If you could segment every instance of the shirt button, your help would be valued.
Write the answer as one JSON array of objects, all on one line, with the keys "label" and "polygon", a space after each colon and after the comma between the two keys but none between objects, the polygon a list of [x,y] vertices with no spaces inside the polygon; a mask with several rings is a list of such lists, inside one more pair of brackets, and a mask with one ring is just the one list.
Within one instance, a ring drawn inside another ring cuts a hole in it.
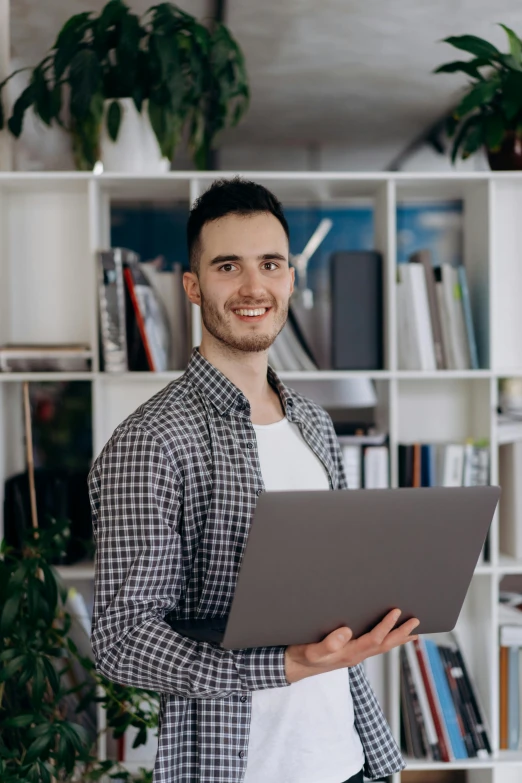
[{"label": "shirt button", "polygon": [[240,751],[238,755],[239,757],[239,758],[243,759],[245,757],[245,753],[244,751]]},{"label": "shirt button", "polygon": [[240,698],[240,701],[243,702],[243,703],[247,701],[247,697],[246,695],[242,695]]},{"label": "shirt button", "polygon": [[247,448],[252,449],[253,447],[253,443],[251,442],[247,442]]}]

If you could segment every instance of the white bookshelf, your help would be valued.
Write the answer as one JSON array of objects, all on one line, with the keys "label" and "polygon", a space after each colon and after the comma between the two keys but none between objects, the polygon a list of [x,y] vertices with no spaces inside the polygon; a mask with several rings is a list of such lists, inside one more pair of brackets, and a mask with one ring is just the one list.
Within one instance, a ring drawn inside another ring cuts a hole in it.
[{"label": "white bookshelf", "polygon": [[[463,440],[470,436],[490,439],[492,484],[498,481],[498,435],[496,421],[498,378],[522,375],[522,255],[522,173],[489,172],[440,174],[284,172],[238,172],[271,188],[285,205],[372,203],[374,210],[375,248],[382,252],[385,264],[384,318],[385,322],[385,369],[365,373],[345,371],[281,372],[281,379],[298,389],[300,381],[313,382],[320,403],[322,383],[365,375],[376,382],[382,416],[389,433],[392,485],[398,485],[397,444],[410,440],[422,441]],[[11,341],[49,342],[66,340],[90,343],[95,352],[92,373],[32,373],[0,374],[0,495],[5,478],[25,468],[20,384],[25,380],[83,380],[92,383],[93,453],[97,455],[120,420],[182,372],[106,374],[99,371],[95,250],[110,246],[110,203],[157,201],[189,205],[216,177],[234,176],[237,172],[174,172],[156,177],[129,175],[96,175],[85,173],[0,173],[0,343]],[[411,372],[397,370],[395,282],[396,246],[396,205],[403,201],[435,201],[450,198],[464,201],[464,252],[482,368],[476,371]],[[410,760],[408,770],[466,769],[471,783],[514,783],[522,778],[522,752],[499,752],[497,608],[499,578],[506,573],[522,573],[522,564],[499,552],[498,513],[491,529],[491,561],[478,565],[457,625],[457,633],[484,706],[495,752],[493,758],[448,764]],[[397,740],[400,732],[398,651],[368,662],[368,672]],[[66,582],[80,586],[93,580],[92,563],[58,568]],[[193,306],[193,345],[199,344],[201,332],[198,307]],[[103,741],[98,751],[103,759],[106,749]],[[408,777],[400,774],[393,776],[393,783]]]}]

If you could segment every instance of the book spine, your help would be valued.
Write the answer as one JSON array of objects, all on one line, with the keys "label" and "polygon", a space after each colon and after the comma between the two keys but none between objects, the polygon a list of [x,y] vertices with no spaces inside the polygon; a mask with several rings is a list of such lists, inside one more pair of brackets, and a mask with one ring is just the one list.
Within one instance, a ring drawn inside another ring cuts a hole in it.
[{"label": "book spine", "polygon": [[518,750],[520,727],[519,696],[519,646],[509,646],[508,661],[508,749],[513,750]]},{"label": "book spine", "polygon": [[409,642],[400,650],[404,650],[415,686],[426,731],[427,742],[429,750],[428,755],[434,760],[441,760],[440,748],[436,731],[425,688],[416,654],[414,649]]},{"label": "book spine", "polygon": [[462,299],[462,304],[468,342],[471,365],[471,369],[479,369],[479,365],[477,347],[475,336],[469,291],[466,270],[464,265],[460,265],[457,269]]},{"label": "book spine", "polygon": [[124,276],[125,280],[131,300],[139,330],[146,354],[148,366],[151,371],[155,371],[155,365],[145,328],[144,321],[136,294],[131,270],[128,267],[124,269]]},{"label": "book spine", "polygon": [[472,732],[461,696],[457,681],[454,675],[449,648],[439,645],[439,652],[450,691],[453,702],[461,736],[466,748],[468,757],[475,757],[477,754],[473,739]]},{"label": "book spine", "polygon": [[446,361],[441,322],[439,307],[435,284],[435,280],[431,258],[431,252],[424,250],[414,254],[409,258],[410,263],[418,263],[422,265],[424,271],[432,331],[435,356],[437,369],[446,369]]},{"label": "book spine", "polygon": [[426,758],[429,753],[429,746],[427,740],[425,727],[416,691],[415,684],[410,671],[407,658],[403,659],[403,676],[406,687],[406,705],[409,710],[409,720],[411,736],[413,748],[413,755],[417,758]]},{"label": "book spine", "polygon": [[[479,701],[478,696],[475,692],[474,685],[470,676],[461,651],[456,643],[452,651],[457,672],[462,677],[462,681],[466,694],[466,701],[470,704],[474,717],[474,724],[476,732],[479,736],[485,750],[488,755],[492,754],[492,750],[482,710]],[[479,756],[484,755],[479,753]]]},{"label": "book spine", "polygon": [[440,655],[436,644],[431,640],[427,639],[425,642],[428,658],[438,695],[444,721],[451,744],[455,760],[464,759],[468,757],[465,745],[462,738],[455,710],[444,671]]},{"label": "book spine", "polygon": [[417,656],[418,661],[433,719],[438,738],[441,755],[442,760],[446,762],[453,761],[454,757],[444,723],[439,701],[429,665],[424,641],[422,637],[413,642]]},{"label": "book spine", "polygon": [[500,730],[499,745],[500,749],[508,749],[508,666],[509,648],[505,646],[500,646],[500,666],[499,670],[500,680]]}]

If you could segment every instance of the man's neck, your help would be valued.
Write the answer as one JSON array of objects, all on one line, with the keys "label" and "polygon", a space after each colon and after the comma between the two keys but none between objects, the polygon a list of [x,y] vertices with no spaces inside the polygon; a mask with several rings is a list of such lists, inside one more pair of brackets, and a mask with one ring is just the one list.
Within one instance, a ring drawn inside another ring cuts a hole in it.
[{"label": "man's neck", "polygon": [[268,356],[268,351],[247,353],[212,344],[202,339],[199,350],[202,356],[219,370],[235,385],[243,392],[250,404],[252,413],[251,418],[254,423],[269,423],[279,419],[283,416],[282,407],[278,395],[268,382],[267,378]]}]

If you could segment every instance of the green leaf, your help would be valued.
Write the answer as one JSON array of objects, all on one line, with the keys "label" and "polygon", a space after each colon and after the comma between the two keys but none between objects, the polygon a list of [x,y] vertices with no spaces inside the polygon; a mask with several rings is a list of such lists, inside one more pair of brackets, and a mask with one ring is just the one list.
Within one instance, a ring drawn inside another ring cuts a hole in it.
[{"label": "green leaf", "polygon": [[493,114],[485,118],[484,125],[484,136],[486,147],[492,151],[496,151],[500,149],[506,128],[502,117],[498,114]]},{"label": "green leaf", "polygon": [[23,128],[23,122],[25,111],[34,103],[34,85],[31,83],[21,94],[14,104],[12,114],[8,121],[8,127],[13,136],[17,138],[20,136]]},{"label": "green leaf", "polygon": [[107,126],[108,134],[114,143],[117,139],[120,126],[122,113],[120,104],[118,100],[113,100],[110,105],[107,115]]},{"label": "green leaf", "polygon": [[0,682],[9,680],[26,660],[26,654],[18,656],[9,662],[4,668],[0,670]]},{"label": "green leaf", "polygon": [[498,82],[495,80],[485,82],[481,82],[475,85],[467,95],[463,99],[453,114],[457,119],[461,118],[478,107],[489,104],[496,92],[498,87]]},{"label": "green leaf", "polygon": [[9,597],[4,606],[0,620],[0,636],[8,636],[8,633],[11,628],[18,613],[21,599],[21,593],[15,593]]},{"label": "green leaf", "polygon": [[91,102],[95,94],[101,92],[101,70],[99,62],[94,52],[86,49],[81,49],[75,56],[71,62],[69,78],[71,89],[71,97],[70,102],[71,112],[79,122],[85,119],[88,114],[91,110]]},{"label": "green leaf", "polygon": [[57,672],[49,658],[43,657],[43,662],[47,678],[53,691],[57,695],[60,690],[60,680]]},{"label": "green leaf", "polygon": [[56,611],[58,600],[58,588],[56,579],[52,569],[46,562],[42,562],[41,566],[44,578],[44,591],[49,607],[49,613],[54,617]]},{"label": "green leaf", "polygon": [[511,29],[504,24],[500,23],[500,25],[505,31],[507,35],[511,54],[515,61],[520,63],[522,58],[522,42],[516,33]]},{"label": "green leaf", "polygon": [[522,73],[514,72],[510,72],[505,77],[503,81],[501,102],[502,108],[505,113],[508,120],[513,119],[522,109]]},{"label": "green leaf", "polygon": [[433,71],[433,73],[448,73],[463,72],[470,76],[481,80],[484,78],[480,72],[480,68],[490,64],[488,59],[481,58],[476,58],[468,62],[466,61],[453,61],[440,66]]},{"label": "green leaf", "polygon": [[55,81],[58,82],[77,53],[80,45],[87,31],[92,25],[90,18],[92,16],[91,12],[83,12],[73,16],[65,23],[60,32],[53,47],[55,51],[54,64],[54,69]]},{"label": "green leaf", "polygon": [[455,162],[458,152],[461,146],[467,137],[467,134],[482,120],[481,115],[476,114],[468,117],[461,123],[454,140],[453,144],[451,158],[453,164]]},{"label": "green leaf", "polygon": [[518,60],[514,58],[511,54],[501,54],[499,58],[499,62],[503,65],[509,70],[513,70],[518,72],[522,71],[522,63]]},{"label": "green leaf", "polygon": [[34,714],[28,714],[18,715],[12,718],[8,718],[2,722],[2,728],[25,728],[31,724],[34,720]]},{"label": "green leaf", "polygon": [[24,763],[32,763],[47,750],[53,738],[52,735],[42,735],[34,740],[34,741],[30,746],[27,751],[24,758]]},{"label": "green leaf", "polygon": [[469,52],[478,57],[485,58],[490,61],[494,61],[498,59],[501,53],[496,47],[487,41],[479,37],[472,35],[464,35],[462,36],[453,36],[443,39],[445,42],[450,44],[456,48]]},{"label": "green leaf", "polygon": [[467,159],[472,154],[477,151],[484,142],[484,136],[482,124],[479,123],[470,130],[464,143],[462,153],[462,158]]}]

